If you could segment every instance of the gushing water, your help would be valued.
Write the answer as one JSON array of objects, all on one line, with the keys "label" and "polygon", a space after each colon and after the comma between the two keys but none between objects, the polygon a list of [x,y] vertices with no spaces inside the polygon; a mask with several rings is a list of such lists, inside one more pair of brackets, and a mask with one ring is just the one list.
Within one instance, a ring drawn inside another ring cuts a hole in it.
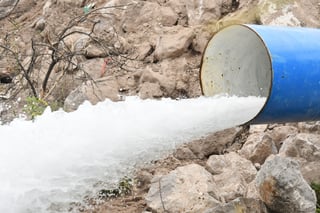
[{"label": "gushing water", "polygon": [[12,213],[39,212],[66,212],[70,203],[82,201],[85,195],[93,195],[100,189],[116,182],[135,167],[151,160],[159,157],[167,151],[173,149],[179,144],[215,131],[241,124],[251,119],[261,108],[264,103],[265,98],[249,97],[245,98],[231,97],[221,97],[188,99],[179,101],[167,99],[157,100],[141,100],[135,97],[128,97],[124,102],[112,102],[107,100],[94,106],[85,102],[76,112],[68,113],[62,111],[52,112],[48,110],[33,122],[20,119],[15,120],[8,125],[0,126],[1,143],[0,156],[0,212]]}]

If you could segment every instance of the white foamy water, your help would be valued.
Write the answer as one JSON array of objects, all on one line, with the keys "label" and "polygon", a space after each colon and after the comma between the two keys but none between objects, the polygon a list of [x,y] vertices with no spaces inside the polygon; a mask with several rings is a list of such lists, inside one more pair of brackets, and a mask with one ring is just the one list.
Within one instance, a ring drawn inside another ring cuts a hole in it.
[{"label": "white foamy water", "polygon": [[265,98],[249,97],[245,98],[229,97],[201,98],[181,100],[164,99],[160,101],[154,100],[143,100],[133,97],[128,97],[124,102],[112,102],[107,100],[94,106],[88,103],[83,104],[76,112],[66,113],[62,111],[52,112],[48,110],[34,121],[15,120],[8,125],[0,126],[0,212],[12,213],[39,212],[66,212],[70,202],[81,202],[85,195],[96,193],[101,187],[111,184],[116,182],[130,171],[137,165],[160,157],[163,153],[176,147],[177,145],[219,130],[241,124],[251,119],[260,109],[264,103]]}]

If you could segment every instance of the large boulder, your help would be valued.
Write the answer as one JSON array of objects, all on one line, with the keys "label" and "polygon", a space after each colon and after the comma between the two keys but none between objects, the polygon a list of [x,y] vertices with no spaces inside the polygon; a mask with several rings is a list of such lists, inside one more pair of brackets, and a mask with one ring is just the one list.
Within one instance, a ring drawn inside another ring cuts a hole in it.
[{"label": "large boulder", "polygon": [[253,181],[257,172],[255,168],[252,163],[248,160],[240,156],[236,152],[232,152],[224,155],[211,155],[206,164],[207,170],[212,173],[217,188],[220,192],[220,196],[227,202],[228,202],[239,197],[243,197],[246,192],[248,184]]},{"label": "large boulder", "polygon": [[179,167],[168,174],[160,177],[155,177],[152,181],[150,189],[146,197],[147,204],[150,209],[155,212],[185,212],[192,213],[202,212],[207,209],[215,207],[219,202],[217,189],[211,174],[198,164],[191,164],[190,165]]},{"label": "large boulder", "polygon": [[275,213],[289,212],[314,213],[316,209],[316,204],[317,200],[314,192],[309,185],[303,178],[302,174],[299,170],[299,165],[295,161],[288,158],[284,158],[279,156],[275,156],[267,160],[261,168],[256,177],[256,182],[261,199],[263,200],[267,207]]}]

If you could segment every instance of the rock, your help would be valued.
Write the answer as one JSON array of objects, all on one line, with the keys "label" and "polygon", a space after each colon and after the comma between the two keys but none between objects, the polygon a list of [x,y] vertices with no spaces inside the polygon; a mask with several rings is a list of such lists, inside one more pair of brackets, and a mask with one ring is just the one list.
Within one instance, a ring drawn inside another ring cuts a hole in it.
[{"label": "rock", "polygon": [[303,178],[298,165],[295,161],[288,158],[284,158],[279,156],[274,156],[271,160],[267,160],[258,173],[256,177],[256,182],[260,196],[263,201],[266,205],[271,211],[276,213],[289,212],[295,212],[314,213],[316,209],[316,204],[317,200],[314,192],[309,185]]},{"label": "rock", "polygon": [[106,98],[110,99],[114,101],[118,101],[122,99],[121,98],[118,93],[118,85],[115,79],[109,78],[105,78],[107,79],[102,79],[94,83],[90,81],[85,82],[70,93],[65,100],[64,105],[64,110],[67,111],[73,111],[77,109],[83,102],[87,100],[91,102],[93,104],[95,104],[106,99]]},{"label": "rock", "polygon": [[3,0],[1,1],[0,2],[0,19],[4,18],[5,17],[12,12],[12,11],[18,2],[18,0]]},{"label": "rock", "polygon": [[262,24],[272,25],[287,26],[300,26],[319,27],[318,17],[319,9],[315,6],[319,2],[316,0],[307,1],[297,0],[293,2],[289,1],[265,0],[261,0],[263,1],[259,1],[258,5],[260,13],[259,14],[260,20]]},{"label": "rock", "polygon": [[238,198],[228,203],[223,203],[219,204],[216,208],[207,209],[204,213],[268,213],[267,209],[263,202],[261,200],[249,198]]},{"label": "rock", "polygon": [[106,65],[104,70],[102,70],[104,66],[105,62],[106,61],[102,58],[93,58],[95,59],[86,60],[78,65],[80,66],[83,73],[81,77],[96,80],[102,77],[103,77],[103,71],[107,73],[110,71],[109,68],[108,64]]},{"label": "rock", "polygon": [[180,160],[188,160],[197,159],[197,157],[188,147],[184,146],[181,146],[183,147],[179,147],[176,151],[175,150],[174,157]]},{"label": "rock", "polygon": [[314,134],[300,133],[298,134],[290,137],[285,140],[280,150],[279,151],[279,155],[287,157],[295,158],[295,159],[309,162],[316,161],[320,161],[320,135]]},{"label": "rock", "polygon": [[70,4],[68,5],[79,7],[84,6],[84,4],[85,0],[56,0],[56,3],[59,4]]},{"label": "rock", "polygon": [[259,133],[266,132],[268,128],[268,124],[261,124],[259,125],[250,125],[249,132],[251,134],[255,133]]},{"label": "rock", "polygon": [[[298,123],[298,127],[301,132],[307,133],[311,133],[320,134],[320,121],[316,121],[314,122],[300,122]],[[319,7],[320,9],[320,6]]]},{"label": "rock", "polygon": [[303,163],[300,167],[301,172],[304,178],[309,184],[314,183],[320,183],[320,162],[316,161],[311,162]]},{"label": "rock", "polygon": [[128,8],[123,16],[124,17],[122,23],[122,29],[126,32],[137,32],[143,26],[147,23],[152,26],[165,26],[170,27],[176,24],[178,19],[178,15],[169,7],[161,7],[158,3],[154,2],[144,1],[140,1],[133,6]]},{"label": "rock", "polygon": [[46,23],[45,19],[42,17],[39,18],[39,19],[34,22],[33,27],[37,30],[41,32],[42,31],[45,29]]},{"label": "rock", "polygon": [[244,195],[245,198],[251,198],[260,200],[260,196],[256,185],[256,181],[254,180],[248,184],[246,191]]},{"label": "rock", "polygon": [[167,7],[161,7],[160,10],[160,16],[158,16],[158,18],[160,17],[160,23],[164,26],[170,27],[176,25],[178,20],[178,15],[171,9],[173,8]]},{"label": "rock", "polygon": [[186,20],[179,24],[186,24],[190,26],[194,26],[199,24],[203,24],[211,20],[216,20],[220,18],[221,16],[221,9],[223,2],[221,1],[217,1],[205,0],[201,1],[195,0],[186,1],[182,0],[171,0],[167,3],[177,14],[181,14],[180,19]]},{"label": "rock", "polygon": [[273,140],[278,150],[280,150],[281,146],[282,145],[284,140],[288,137],[292,135],[294,135],[298,134],[299,131],[296,127],[292,126],[277,126],[268,132],[271,137]]},{"label": "rock", "polygon": [[207,137],[202,139],[196,140],[188,144],[189,149],[199,158],[202,159],[214,154],[222,154],[226,148],[232,144],[235,140],[238,135],[240,135],[243,130],[242,126],[237,128],[231,128],[217,132]]},{"label": "rock", "polygon": [[239,150],[239,154],[249,160],[253,163],[255,164],[256,163],[263,164],[265,160],[269,155],[278,153],[278,151],[272,139],[268,134],[262,133],[256,133],[250,135],[240,151]]},{"label": "rock", "polygon": [[193,29],[191,28],[185,28],[177,27],[171,31],[167,34],[166,34],[159,36],[157,44],[155,49],[154,56],[154,57],[156,61],[160,61],[167,58],[174,58],[180,56],[187,51],[192,42],[192,41],[194,37]]},{"label": "rock", "polygon": [[319,160],[320,162],[320,135],[316,134],[306,133],[299,133],[299,134],[287,138],[284,142],[279,152],[280,156],[288,157],[292,158],[296,160],[300,163],[300,169],[303,176],[308,183],[315,182],[320,183],[320,165]]},{"label": "rock", "polygon": [[150,82],[146,82],[140,85],[139,93],[139,97],[142,99],[144,99],[159,98],[163,96],[163,92],[162,91],[159,83],[155,82],[154,83]]},{"label": "rock", "polygon": [[138,61],[139,60],[143,60],[154,52],[154,47],[148,42],[144,42],[140,44],[136,47],[136,48],[135,52],[137,56]]},{"label": "rock", "polygon": [[168,174],[163,176],[154,178],[152,181],[151,187],[146,197],[147,204],[148,208],[152,209],[152,212],[201,212],[209,208],[215,207],[219,203],[215,184],[211,174],[202,167],[196,164],[190,164],[190,165],[179,167]]},{"label": "rock", "polygon": [[213,174],[213,177],[216,184],[217,189],[221,192],[220,195],[227,202],[228,202],[238,197],[243,197],[246,192],[247,185],[254,179],[257,172],[255,168],[252,163],[248,160],[240,156],[234,152],[223,155],[211,155],[206,164],[206,167],[209,172]]},{"label": "rock", "polygon": [[192,43],[192,46],[193,50],[199,53],[203,53],[206,47],[209,40],[212,36],[209,32],[203,31],[201,31],[196,34],[194,39]]}]

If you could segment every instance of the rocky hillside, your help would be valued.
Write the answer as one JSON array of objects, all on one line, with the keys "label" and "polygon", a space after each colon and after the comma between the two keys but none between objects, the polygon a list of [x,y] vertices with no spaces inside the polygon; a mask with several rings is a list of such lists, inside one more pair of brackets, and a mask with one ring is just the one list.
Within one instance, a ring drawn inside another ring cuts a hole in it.
[{"label": "rocky hillside", "polygon": [[[85,99],[95,103],[106,98],[118,101],[129,95],[139,96],[144,99],[165,97],[184,98],[200,96],[199,71],[202,52],[211,36],[220,29],[231,24],[246,23],[320,28],[320,0],[284,0],[162,0],[99,0],[95,1],[77,0],[0,0],[0,22],[1,26],[0,49],[0,112],[2,121],[9,121],[22,111],[29,97],[34,97],[47,105],[62,107],[68,111],[75,110]],[[171,157],[156,162],[153,166],[141,170],[137,173],[135,189],[126,197],[103,200],[103,205],[89,200],[95,210],[87,212],[281,212],[315,212],[316,204],[316,195],[309,185],[313,182],[320,183],[319,166],[320,141],[319,122],[281,125],[267,125],[236,128],[223,131],[181,147]]]}]

